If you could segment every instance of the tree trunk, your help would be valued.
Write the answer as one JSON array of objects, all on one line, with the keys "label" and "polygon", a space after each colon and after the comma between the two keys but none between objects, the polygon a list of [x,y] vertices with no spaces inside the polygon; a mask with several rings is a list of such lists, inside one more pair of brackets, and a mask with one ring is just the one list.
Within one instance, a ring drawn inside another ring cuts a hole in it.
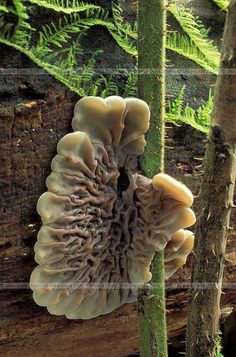
[{"label": "tree trunk", "polygon": [[[164,169],[164,125],[165,103],[165,57],[166,17],[165,0],[140,0],[138,8],[138,67],[139,71],[138,78],[138,92],[139,98],[144,100],[149,104],[151,115],[150,127],[146,136],[147,144],[145,151],[140,160],[142,170],[150,178]],[[155,254],[151,267],[152,278],[149,284],[146,284],[139,292],[139,316],[140,338],[141,356],[145,357],[158,356],[167,357],[167,337],[166,333],[165,298],[164,265],[164,259],[163,252],[159,252]]]},{"label": "tree trunk", "polygon": [[200,357],[215,356],[215,344],[219,331],[220,303],[226,244],[231,209],[233,205],[233,197],[236,172],[236,85],[235,77],[236,63],[236,1],[232,1],[228,11],[224,35],[220,74],[217,80],[215,92],[215,100],[213,114],[213,125],[209,137],[205,163],[205,169],[201,194],[201,213],[197,222],[196,233],[195,261],[193,265],[192,286],[190,293],[190,306],[187,333],[187,357]]}]

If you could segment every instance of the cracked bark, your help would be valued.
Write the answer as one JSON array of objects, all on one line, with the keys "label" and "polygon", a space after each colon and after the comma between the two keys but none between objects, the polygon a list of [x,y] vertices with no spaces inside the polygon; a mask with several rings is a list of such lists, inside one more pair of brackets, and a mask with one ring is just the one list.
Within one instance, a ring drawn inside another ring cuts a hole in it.
[{"label": "cracked bark", "polygon": [[187,330],[187,356],[192,357],[215,357],[215,342],[219,332],[220,304],[225,255],[230,215],[233,204],[233,197],[236,172],[236,85],[235,77],[236,63],[236,1],[232,1],[229,8],[225,27],[220,72],[217,79],[215,91],[215,99],[212,120],[212,128],[209,137],[205,161],[205,168],[201,193],[201,198],[200,216],[197,222],[196,233],[195,261],[193,265],[192,282],[193,286],[190,291],[190,303]]}]

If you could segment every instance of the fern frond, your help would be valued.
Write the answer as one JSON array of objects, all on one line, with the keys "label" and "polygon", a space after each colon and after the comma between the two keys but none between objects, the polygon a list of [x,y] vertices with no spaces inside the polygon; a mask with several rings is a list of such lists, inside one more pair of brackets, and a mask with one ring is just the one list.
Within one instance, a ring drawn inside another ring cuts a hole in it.
[{"label": "fern frond", "polygon": [[[66,66],[68,62],[68,58],[63,61],[59,61],[52,64],[42,58],[40,58],[30,49],[21,46],[9,40],[5,39],[0,36],[0,42],[13,48],[23,53],[31,59],[35,63],[46,71],[66,86],[71,90],[75,92],[82,97],[86,95],[90,95],[91,88],[96,87],[98,81],[99,87],[98,94],[96,95],[104,96],[104,89],[108,94],[108,88],[110,88],[110,92],[112,92],[111,85],[111,80],[106,82],[104,78],[100,78],[94,83],[92,83],[94,75],[94,68],[96,60],[95,57],[102,51],[96,51],[87,62],[80,68],[76,68],[76,66],[72,66],[68,69]],[[68,51],[68,57],[72,56],[75,61],[75,56],[80,48],[80,47],[75,40]],[[105,85],[102,89],[100,86],[100,82],[105,81]]]},{"label": "fern frond", "polygon": [[26,20],[30,19],[27,13],[27,9],[22,0],[12,0],[12,3],[15,9],[15,13],[17,17],[17,24],[15,27],[14,33],[12,37],[12,41],[13,41],[17,44],[28,46],[31,36],[32,29],[30,23]]},{"label": "fern frond", "polygon": [[67,14],[86,11],[92,9],[99,9],[99,6],[91,4],[86,4],[77,0],[70,0],[72,1],[64,0],[28,0],[30,3],[35,4],[42,7],[53,10],[57,12],[61,12]]},{"label": "fern frond", "polygon": [[[190,20],[189,15],[185,15],[186,9],[184,15],[184,20],[181,19],[181,24],[189,29],[188,33],[190,36],[183,35],[175,32],[170,32],[167,37],[167,49],[177,53],[193,61],[203,68],[212,73],[217,74],[218,72],[220,56],[212,42],[207,39],[207,30],[205,30],[200,21],[195,19],[190,13]],[[119,6],[113,6],[113,15],[115,22],[115,27],[107,28],[119,46],[126,52],[137,58],[138,54],[135,42],[137,39],[137,22],[135,22],[133,26],[124,20],[122,10]],[[194,39],[199,36],[200,31],[201,33],[201,41],[196,41],[197,45],[192,39],[192,32],[194,33]],[[172,3],[170,9],[175,9],[171,11],[178,11],[173,7]],[[197,29],[191,29],[191,27],[197,26]],[[213,53],[212,51],[212,47],[214,47]],[[209,48],[209,42],[211,46]],[[187,17],[187,22],[185,17]]]},{"label": "fern frond", "polygon": [[204,103],[196,110],[188,105],[187,103],[184,107],[184,101],[183,99],[184,95],[185,87],[183,87],[174,101],[169,101],[168,105],[168,109],[166,113],[166,120],[171,122],[177,125],[181,125],[182,122],[189,125],[201,132],[206,133],[208,132],[211,122],[211,114],[213,107],[213,97],[210,90],[208,100]]},{"label": "fern frond", "polygon": [[56,46],[60,48],[71,38],[71,34],[75,33],[79,33],[84,27],[81,23],[81,19],[79,15],[75,13],[70,14],[72,15],[60,17],[58,23],[51,22],[49,26],[49,24],[44,25],[39,33],[39,39],[36,48],[39,53],[44,49],[45,49],[52,45]]},{"label": "fern frond", "polygon": [[124,17],[122,8],[117,4],[114,4],[112,0],[112,13],[114,21],[117,25],[122,25],[124,21]]},{"label": "fern frond", "polygon": [[213,100],[214,98],[210,88],[208,99],[205,103],[198,108],[196,112],[197,118],[197,122],[204,127],[209,128],[211,123],[211,116],[213,108]]},{"label": "fern frond", "polygon": [[117,85],[115,81],[115,77],[114,79],[112,74],[107,78],[104,76],[102,76],[104,88],[101,93],[101,96],[104,98],[108,96],[114,95],[118,95],[119,94],[119,90]]},{"label": "fern frond", "polygon": [[227,9],[229,5],[229,1],[227,0],[213,0],[214,3],[223,10],[227,10]]},{"label": "fern frond", "polygon": [[130,40],[129,35],[122,29],[117,27],[112,24],[114,26],[106,26],[109,32],[118,45],[126,52],[131,55],[137,58],[138,54],[136,45],[134,41]]},{"label": "fern frond", "polygon": [[54,52],[53,46],[60,48],[71,39],[71,34],[78,34],[82,31],[96,25],[103,25],[108,23],[107,19],[108,13],[102,9],[99,8],[98,10],[87,10],[84,18],[81,18],[80,14],[74,13],[68,14],[70,15],[65,15],[59,19],[57,23],[52,22],[43,26],[41,31],[39,33],[39,38],[38,42],[36,46],[33,50],[36,55],[40,55],[47,56]]},{"label": "fern frond", "polygon": [[15,8],[16,13],[18,17],[18,25],[26,29],[30,29],[30,25],[26,20],[30,19],[27,13],[27,9],[23,3],[23,1],[21,0],[12,0],[12,2]]},{"label": "fern frond", "polygon": [[173,115],[172,116],[180,117],[182,113],[183,110],[184,100],[183,101],[185,90],[185,86],[182,87],[182,88],[175,99],[171,101],[168,102],[168,108],[167,115],[169,116]]},{"label": "fern frond", "polygon": [[184,35],[176,32],[170,32],[168,36],[167,37],[166,48],[179,54],[193,61],[203,68],[212,73],[217,74],[218,70],[212,64],[208,63],[205,56],[199,50],[191,39]]},{"label": "fern frond", "polygon": [[61,74],[60,68],[57,67],[48,63],[47,61],[43,61],[43,59],[39,59],[32,51],[25,47],[23,47],[9,40],[0,37],[0,43],[2,43],[11,47],[21,52],[30,58],[33,62],[53,76],[58,80],[68,87],[70,89],[75,92],[81,96],[84,96],[85,94],[84,90],[81,88],[75,88],[66,77]]},{"label": "fern frond", "polygon": [[182,28],[205,58],[205,59],[209,66],[214,68],[217,72],[219,68],[220,58],[220,54],[218,50],[211,40],[207,37],[209,30],[205,29],[204,25],[198,17],[194,17],[190,9],[186,9],[183,5],[179,5],[175,2],[169,5],[169,10],[179,23]]},{"label": "fern frond", "polygon": [[0,5],[0,12],[2,12],[9,13],[9,11],[8,7],[4,5]]},{"label": "fern frond", "polygon": [[74,67],[76,67],[78,59],[78,55],[83,53],[83,51],[80,45],[80,39],[84,33],[83,31],[77,36],[76,40],[72,41],[71,45],[68,47],[63,48],[51,53],[51,54],[47,56],[47,60],[49,63],[53,63],[55,67],[61,68],[61,73],[65,72],[69,73],[73,71]]},{"label": "fern frond", "polygon": [[124,51],[133,56],[136,57],[138,56],[137,50],[135,42],[137,41],[137,21],[135,22],[133,26],[128,22],[124,20],[123,11],[121,7],[119,5],[113,4],[112,8],[113,18],[114,24],[113,22],[112,26],[107,26],[107,28],[113,38],[116,42]]},{"label": "fern frond", "polygon": [[129,97],[136,96],[137,94],[137,86],[138,76],[136,72],[132,72],[128,74],[125,85],[124,90],[123,96],[125,97]]}]

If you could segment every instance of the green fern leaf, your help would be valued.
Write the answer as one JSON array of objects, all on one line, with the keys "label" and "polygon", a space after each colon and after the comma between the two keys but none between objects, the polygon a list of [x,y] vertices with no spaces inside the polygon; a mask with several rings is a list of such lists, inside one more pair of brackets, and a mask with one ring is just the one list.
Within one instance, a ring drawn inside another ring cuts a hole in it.
[{"label": "green fern leaf", "polygon": [[29,17],[27,13],[27,9],[22,0],[12,0],[12,3],[14,7],[14,10],[9,10],[9,12],[14,13],[17,17],[17,23],[15,26],[14,32],[11,39],[13,41],[17,44],[23,45],[28,47],[31,36],[31,32],[33,31],[29,22],[28,21]]},{"label": "green fern leaf", "polygon": [[175,2],[169,5],[169,10],[179,23],[185,32],[188,36],[205,58],[205,61],[213,68],[218,72],[220,60],[220,54],[218,50],[211,40],[207,37],[209,30],[204,29],[204,26],[198,17],[194,17],[190,10],[191,9],[186,9],[183,5],[179,5]]},{"label": "green fern leaf", "polygon": [[138,77],[137,72],[132,72],[128,74],[125,85],[124,90],[123,96],[126,97],[136,96],[138,91],[137,89],[137,85]]},{"label": "green fern leaf", "polygon": [[211,114],[213,107],[213,97],[210,90],[208,100],[204,103],[196,110],[188,105],[187,103],[184,107],[184,101],[183,99],[184,95],[185,87],[183,87],[176,98],[172,101],[169,101],[168,105],[168,109],[166,113],[166,120],[175,124],[176,125],[181,125],[182,122],[191,126],[197,130],[202,132],[207,133],[210,127],[211,121]]},{"label": "green fern leaf", "polygon": [[217,74],[218,72],[218,66],[217,68],[207,61],[205,56],[202,53],[196,46],[192,40],[186,36],[176,32],[170,32],[168,36],[167,37],[166,47],[170,50],[175,52],[193,61],[206,70],[212,73]]},{"label": "green fern leaf", "polygon": [[137,47],[136,49],[137,33],[137,20],[133,26],[128,22],[124,20],[123,11],[121,7],[115,4],[113,4],[112,9],[113,17],[113,21],[114,21],[110,26],[106,26],[111,35],[116,42],[124,51],[133,56],[136,57],[138,56]]},{"label": "green fern leaf", "polygon": [[22,28],[29,29],[31,28],[29,23],[26,20],[30,19],[27,13],[27,9],[23,3],[23,1],[21,0],[12,0],[12,2],[15,8],[17,16],[18,16],[18,25],[22,27]]},{"label": "green fern leaf", "polygon": [[227,10],[227,9],[229,5],[229,1],[227,0],[213,0],[213,2],[223,10]]},{"label": "green fern leaf", "polygon": [[129,36],[122,30],[114,26],[106,26],[109,32],[118,45],[126,52],[131,55],[135,57],[139,56],[138,55],[137,48],[134,42],[135,41],[130,41]]},{"label": "green fern leaf", "polygon": [[0,12],[10,13],[9,12],[9,8],[8,10],[7,6],[3,5],[0,5]]},{"label": "green fern leaf", "polygon": [[36,64],[40,67],[47,71],[47,72],[53,76],[73,91],[74,91],[80,95],[80,96],[84,96],[85,94],[84,90],[81,88],[75,88],[70,82],[67,77],[63,76],[63,74],[61,74],[60,68],[57,67],[40,58],[39,58],[29,49],[25,47],[23,47],[9,40],[0,37],[0,43],[2,43],[11,47],[21,52],[27,56]]},{"label": "green fern leaf", "polygon": [[71,33],[78,33],[85,27],[81,25],[81,19],[79,15],[75,13],[73,14],[59,18],[58,24],[53,22],[49,24],[44,25],[39,33],[39,40],[37,44],[36,49],[40,54],[43,49],[48,49],[51,44],[60,48],[71,38]]},{"label": "green fern leaf", "polygon": [[60,48],[71,39],[71,34],[78,34],[82,31],[96,25],[104,25],[108,26],[107,18],[108,14],[107,12],[99,8],[98,10],[94,10],[86,11],[85,18],[81,18],[80,14],[74,13],[69,14],[64,16],[59,19],[57,23],[52,22],[52,23],[44,25],[39,33],[39,38],[38,42],[36,46],[33,50],[35,55],[47,56],[51,54],[54,50],[53,46]]},{"label": "green fern leaf", "polygon": [[66,14],[70,14],[72,13],[86,11],[92,9],[99,9],[99,6],[91,4],[86,4],[77,0],[70,0],[72,1],[64,0],[28,0],[30,3],[53,10],[57,12],[61,12]]}]

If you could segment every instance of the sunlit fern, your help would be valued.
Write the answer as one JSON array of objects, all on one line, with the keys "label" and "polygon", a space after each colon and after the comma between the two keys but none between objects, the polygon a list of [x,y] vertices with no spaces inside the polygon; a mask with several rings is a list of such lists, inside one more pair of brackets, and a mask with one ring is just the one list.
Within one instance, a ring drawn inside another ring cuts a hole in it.
[{"label": "sunlit fern", "polygon": [[[32,30],[30,26],[27,22],[28,16],[22,1],[13,0],[17,2],[17,8],[18,22],[15,27],[13,34],[8,34],[4,37],[0,35],[0,42],[12,47],[23,53],[39,66],[43,68],[69,88],[77,93],[81,96],[87,95],[91,88],[93,82],[94,68],[96,62],[96,58],[100,51],[94,52],[87,63],[83,63],[80,67],[77,61],[78,53],[81,53],[82,49],[79,44],[79,40],[82,34],[85,34],[86,29],[98,24],[109,23],[106,19],[107,17],[107,12],[100,8],[96,9],[87,10],[87,5],[85,5],[85,10],[82,18],[79,13],[73,13],[60,17],[57,23],[52,23],[49,25],[44,25],[38,36],[38,40],[35,45],[30,43],[30,35]],[[72,40],[72,36],[76,36],[76,40]]]},{"label": "sunlit fern", "polygon": [[61,12],[67,14],[82,12],[88,10],[95,9],[99,9],[99,6],[98,6],[91,4],[86,4],[80,1],[76,0],[69,1],[65,0],[27,0],[31,3],[39,6],[40,7],[44,7],[50,9],[54,11]]},{"label": "sunlit fern", "polygon": [[86,11],[85,17],[81,18],[80,14],[76,13],[72,13],[66,16],[60,17],[57,23],[52,22],[43,26],[41,31],[39,31],[39,36],[37,44],[33,50],[35,55],[36,53],[40,56],[44,56],[50,53],[55,52],[53,45],[60,48],[64,46],[68,43],[74,33],[75,34],[79,35],[84,29],[88,29],[96,24],[101,22],[105,22],[107,16],[107,12],[99,8],[98,10],[94,10]]},{"label": "sunlit fern", "polygon": [[177,125],[181,125],[181,123],[185,123],[202,132],[207,133],[209,129],[211,121],[211,114],[213,106],[213,97],[210,90],[208,100],[203,104],[196,109],[192,108],[189,104],[184,105],[184,95],[185,87],[183,87],[176,98],[168,103],[168,108],[166,114],[166,120],[171,122]]},{"label": "sunlit fern", "polygon": [[202,22],[198,17],[194,17],[190,9],[186,9],[183,5],[179,5],[175,2],[169,5],[169,10],[179,23],[183,30],[185,34],[187,34],[191,40],[192,44],[194,44],[201,54],[201,56],[205,56],[205,63],[215,71],[218,71],[219,67],[220,59],[220,54],[217,48],[214,44],[208,37],[209,30],[205,29],[205,28]]},{"label": "sunlit fern", "polygon": [[0,12],[3,12],[8,13],[9,11],[10,10],[6,7],[8,6],[2,5],[0,5]]},{"label": "sunlit fern", "polygon": [[215,4],[219,6],[222,10],[226,10],[227,9],[229,5],[229,1],[227,0],[212,0]]},{"label": "sunlit fern", "polygon": [[123,95],[124,97],[135,96],[137,95],[137,82],[138,76],[136,72],[134,71],[129,73],[128,73],[126,81],[124,88],[124,93]]},{"label": "sunlit fern", "polygon": [[21,44],[19,45],[28,47],[30,41],[32,29],[30,23],[28,22],[29,18],[28,14],[27,13],[27,9],[22,0],[12,0],[12,6],[8,7],[8,12],[14,15],[15,15],[16,20],[16,24],[12,24],[12,27],[8,24],[10,31],[9,33],[6,30],[5,35],[8,36],[10,32],[11,34],[11,40],[16,44]]},{"label": "sunlit fern", "polygon": [[172,32],[168,35],[167,39],[167,43],[166,45],[167,49],[168,49],[177,53],[180,55],[193,61],[206,70],[212,73],[217,74],[218,70],[207,61],[206,62],[206,58],[202,53],[196,46],[190,38],[183,34],[176,32]]},{"label": "sunlit fern", "polygon": [[[37,35],[38,39],[32,43],[31,38],[32,29],[28,13],[32,10],[30,6],[26,8],[24,0],[13,0],[7,2],[3,0],[0,9],[0,42],[12,47],[23,53],[39,66],[43,68],[69,88],[81,96],[88,95],[99,95],[103,97],[112,94],[119,94],[125,96],[137,95],[137,71],[121,74],[126,80],[124,84],[124,89],[118,87],[116,83],[116,72],[109,74],[109,76],[97,75],[94,70],[96,59],[101,51],[95,51],[87,62],[79,66],[78,57],[82,52],[80,40],[92,26],[100,25],[106,28],[119,46],[125,51],[135,57],[138,55],[136,46],[137,36],[137,21],[132,25],[124,19],[122,8],[113,5],[113,18],[109,18],[109,13],[100,7],[95,5],[82,3],[77,0],[29,0],[30,3],[58,12],[58,20],[44,25]],[[203,26],[199,19],[195,19],[187,9],[181,7],[181,14],[172,2],[170,10],[185,31],[184,35],[173,31],[168,33],[167,44],[168,49],[188,58],[210,72],[217,73],[219,53],[207,36],[207,31]],[[177,123],[183,121],[202,131],[207,131],[208,124],[200,119],[204,117],[209,118],[209,113],[211,101],[209,96],[208,102],[196,111],[188,105],[184,107],[180,105],[183,98],[183,92],[170,105],[170,109],[167,113],[167,119]],[[4,15],[10,13],[16,20],[4,29]]]},{"label": "sunlit fern", "polygon": [[215,344],[215,357],[224,357],[222,350],[222,339],[220,334],[216,339]]},{"label": "sunlit fern", "polygon": [[[122,9],[118,6],[113,6],[113,20],[108,18],[108,13],[100,7],[93,5],[81,3],[76,0],[66,1],[68,0],[30,0],[31,3],[37,3],[37,5],[52,9],[56,11],[67,13],[63,18],[60,17],[57,23],[51,23],[43,26],[39,34],[39,40],[36,47],[32,49],[34,55],[40,55],[43,57],[52,50],[48,44],[60,46],[68,41],[72,33],[80,32],[82,28],[89,28],[95,25],[105,26],[119,46],[125,51],[133,56],[138,57],[137,49],[135,43],[137,39],[137,22],[133,25],[124,20]],[[207,31],[203,26],[199,19],[195,19],[192,14],[181,6],[181,12],[175,3],[171,3],[169,9],[180,23],[187,35],[171,32],[167,39],[167,49],[175,52],[188,58],[207,70],[217,74],[219,59],[219,54],[216,48],[213,44],[207,37]],[[28,16],[22,0],[12,0],[16,7],[18,18],[18,25],[15,34],[15,39],[8,40],[20,46],[23,42],[27,47],[31,33],[30,26],[26,20]],[[76,11],[86,13],[86,17],[81,16]],[[4,5],[4,11],[7,11],[5,4]]]},{"label": "sunlit fern", "polygon": [[[170,31],[168,34],[166,48],[179,54],[193,61],[208,71],[215,74],[218,72],[220,59],[220,54],[218,50],[211,40],[208,37],[209,30],[206,29],[200,19],[192,15],[191,11],[183,6],[177,6],[176,2],[172,2],[169,6],[168,9],[177,20],[186,34]],[[110,30],[110,32],[116,41],[123,49],[125,51],[134,56],[138,57],[138,52],[134,41],[137,41],[137,22],[135,22],[133,26],[126,21],[124,19],[121,7],[114,5],[113,8],[113,15],[116,26],[115,28]]]}]

